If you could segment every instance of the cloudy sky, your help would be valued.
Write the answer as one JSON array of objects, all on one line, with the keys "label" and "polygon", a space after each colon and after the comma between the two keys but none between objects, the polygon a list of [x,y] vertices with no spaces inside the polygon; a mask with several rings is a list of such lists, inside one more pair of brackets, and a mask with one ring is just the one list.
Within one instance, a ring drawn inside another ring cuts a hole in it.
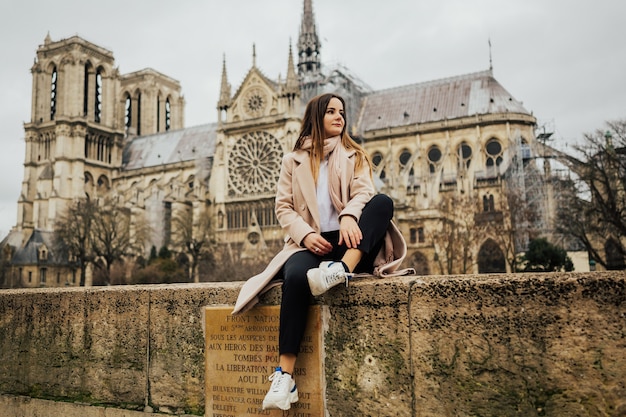
[{"label": "cloudy sky", "polygon": [[[326,63],[342,63],[374,89],[383,89],[489,69],[490,41],[494,75],[505,88],[538,118],[539,123],[555,133],[557,147],[562,148],[580,139],[583,133],[603,127],[604,121],[626,118],[626,2],[615,0],[386,0],[313,0],[313,8],[322,45],[322,60]],[[108,0],[99,2],[86,0],[3,0],[0,7],[3,22],[0,26],[0,141],[0,235],[4,236],[17,221],[17,203],[23,177],[24,145],[23,123],[30,120],[31,90],[31,68],[37,49],[48,33],[54,41],[78,35],[113,52],[119,71],[126,73],[150,67],[180,81],[186,101],[186,126],[215,122],[223,55],[234,92],[252,64],[252,45],[256,43],[257,65],[268,77],[275,79],[286,74],[289,42],[297,43],[303,0]]]}]

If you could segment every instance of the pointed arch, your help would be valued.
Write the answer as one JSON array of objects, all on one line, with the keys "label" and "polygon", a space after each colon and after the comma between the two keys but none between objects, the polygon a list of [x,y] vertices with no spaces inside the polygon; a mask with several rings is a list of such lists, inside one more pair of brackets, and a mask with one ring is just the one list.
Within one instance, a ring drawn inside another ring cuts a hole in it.
[{"label": "pointed arch", "polygon": [[503,252],[497,243],[492,239],[487,239],[481,246],[478,253],[478,273],[502,273],[506,272],[506,260]]},{"label": "pointed arch", "polygon": [[54,120],[56,113],[57,109],[58,97],[58,72],[56,64],[53,64],[51,69],[50,82],[50,120]]},{"label": "pointed arch", "polygon": [[91,95],[90,92],[90,79],[94,72],[94,68],[91,62],[88,59],[85,63],[84,68],[83,93],[83,116],[87,116],[89,113],[89,99]]},{"label": "pointed arch", "polygon": [[613,238],[609,238],[606,242],[604,247],[606,259],[607,270],[621,270],[626,269],[626,266],[624,248]]},{"label": "pointed arch", "polygon": [[429,264],[427,257],[420,251],[416,251],[409,257],[408,262],[409,267],[411,267],[415,269],[417,275],[430,275],[430,271]]},{"label": "pointed arch", "polygon": [[94,121],[99,124],[102,120],[103,114],[103,98],[105,70],[101,65],[96,70],[95,74],[94,97]]},{"label": "pointed arch", "polygon": [[84,173],[84,191],[87,196],[93,196],[94,194],[95,186],[95,182],[93,177],[91,173],[87,171],[85,172]]}]

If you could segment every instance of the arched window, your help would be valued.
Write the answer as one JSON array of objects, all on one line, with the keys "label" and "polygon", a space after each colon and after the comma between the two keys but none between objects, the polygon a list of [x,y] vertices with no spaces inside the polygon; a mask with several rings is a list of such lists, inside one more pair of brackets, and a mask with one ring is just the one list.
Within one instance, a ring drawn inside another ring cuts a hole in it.
[{"label": "arched window", "polygon": [[125,129],[127,136],[132,123],[132,101],[130,96],[131,95],[127,93],[125,99],[125,119],[124,117]]},{"label": "arched window", "polygon": [[408,149],[404,149],[400,155],[399,158],[399,162],[402,167],[405,167],[409,161],[411,157],[411,154]]},{"label": "arched window", "polygon": [[51,86],[50,109],[50,120],[54,120],[56,112],[57,100],[57,91],[58,75],[56,66],[54,66],[52,71],[51,78]]},{"label": "arched window", "polygon": [[484,195],[483,198],[483,211],[486,212],[491,212],[495,211],[495,209],[494,196],[490,194],[491,195]]},{"label": "arched window", "polygon": [[375,152],[372,156],[372,162],[374,166],[374,167],[378,167],[382,161],[383,159],[383,155],[379,152]]},{"label": "arched window", "polygon": [[102,118],[102,109],[103,89],[103,85],[102,72],[99,68],[96,73],[95,82],[95,95],[94,120],[96,123],[100,123]]},{"label": "arched window", "polygon": [[83,116],[87,116],[89,112],[88,108],[89,98],[89,80],[90,68],[91,68],[89,64],[85,64],[84,71],[84,84],[83,95],[84,93],[83,100]]},{"label": "arched window", "polygon": [[169,98],[167,98],[165,105],[165,129],[166,131],[170,130],[171,126],[171,106]]},{"label": "arched window", "polygon": [[487,273],[501,273],[506,272],[506,260],[504,254],[497,243],[493,239],[489,239],[484,242],[479,251],[478,256],[478,271],[480,274]]},{"label": "arched window", "polygon": [[415,269],[417,275],[430,275],[429,267],[429,263],[426,256],[420,252],[415,252],[409,257],[407,257],[407,264]]},{"label": "arched window", "polygon": [[486,165],[488,169],[493,169],[501,164],[503,160],[503,149],[501,143],[496,139],[492,137],[487,143],[485,148],[487,155]]},{"label": "arched window", "polygon": [[427,154],[429,162],[429,169],[430,173],[434,173],[436,172],[436,168],[441,164],[442,157],[442,153],[438,146],[434,145],[429,150]]},{"label": "arched window", "polygon": [[464,141],[459,147],[457,153],[459,171],[464,171],[469,168],[471,163],[472,153],[472,148]]},{"label": "arched window", "polygon": [[160,94],[157,98],[156,109],[156,131],[157,133],[160,131],[160,127],[161,113],[160,115],[161,107],[161,99]]},{"label": "arched window", "polygon": [[140,92],[137,96],[137,135],[141,135],[141,94]]},{"label": "arched window", "polygon": [[606,256],[607,266],[607,270],[623,270],[626,266],[625,258],[624,254],[624,250],[618,242],[614,238],[609,238],[606,242],[604,247]]},{"label": "arched window", "polygon": [[422,227],[419,227],[415,228],[411,228],[410,231],[410,243],[424,243],[425,241],[424,228]]}]

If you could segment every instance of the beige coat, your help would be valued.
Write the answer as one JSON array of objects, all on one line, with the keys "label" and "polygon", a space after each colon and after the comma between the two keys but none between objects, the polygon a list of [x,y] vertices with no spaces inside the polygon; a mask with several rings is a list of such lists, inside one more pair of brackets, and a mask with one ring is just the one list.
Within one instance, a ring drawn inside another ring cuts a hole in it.
[{"label": "beige coat", "polygon": [[[320,233],[320,222],[316,197],[316,185],[310,168],[309,155],[307,151],[300,150],[284,155],[277,189],[276,204],[277,219],[286,233],[284,248],[269,262],[265,270],[247,280],[241,289],[232,314],[237,314],[247,311],[257,303],[259,296],[276,285],[280,285],[280,281],[272,281],[287,260],[296,252],[306,250],[301,244],[305,236],[312,232]],[[341,199],[345,207],[338,216],[351,215],[358,220],[365,204],[372,198],[375,193],[367,165],[357,174],[354,168],[356,151],[349,151],[345,160],[341,162]],[[391,222],[386,238],[386,243],[377,257],[374,273],[381,277],[395,272],[406,255],[406,243],[395,225]],[[407,270],[399,273],[411,272]]]}]

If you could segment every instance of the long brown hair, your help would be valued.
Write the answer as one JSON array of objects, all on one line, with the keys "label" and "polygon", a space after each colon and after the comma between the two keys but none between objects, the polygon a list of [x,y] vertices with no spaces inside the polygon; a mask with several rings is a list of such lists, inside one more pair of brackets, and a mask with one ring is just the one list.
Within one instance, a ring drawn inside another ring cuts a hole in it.
[{"label": "long brown hair", "polygon": [[350,137],[346,130],[348,123],[345,100],[341,96],[330,93],[315,96],[310,100],[306,107],[299,136],[294,146],[294,151],[301,150],[306,138],[311,138],[310,160],[312,172],[316,182],[320,164],[324,156],[323,151],[325,135],[324,124],[324,117],[329,103],[332,98],[336,98],[341,101],[344,108],[343,119],[344,117],[344,125],[341,134],[341,144],[348,150],[355,150],[357,155],[355,163],[355,170],[358,171],[363,167],[365,161],[368,165],[371,173],[371,164],[368,156],[364,149],[355,141]]}]

